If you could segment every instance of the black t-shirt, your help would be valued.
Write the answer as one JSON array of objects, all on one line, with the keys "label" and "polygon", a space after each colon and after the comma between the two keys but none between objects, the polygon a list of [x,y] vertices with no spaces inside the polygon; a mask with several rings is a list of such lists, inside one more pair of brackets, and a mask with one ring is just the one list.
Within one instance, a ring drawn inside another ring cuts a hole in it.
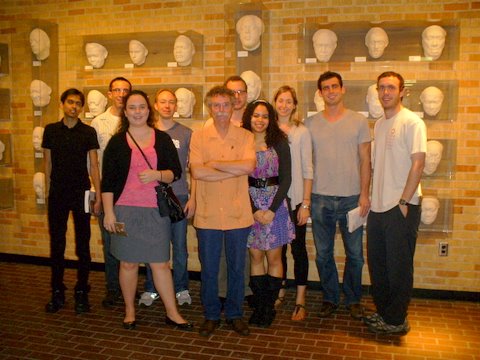
[{"label": "black t-shirt", "polygon": [[45,128],[43,138],[42,147],[51,151],[51,157],[52,167],[50,179],[50,189],[63,191],[68,190],[75,191],[84,191],[91,188],[87,166],[88,151],[99,148],[96,132],[94,128],[81,122],[80,118],[74,127],[70,128],[63,124],[63,118],[61,121],[49,124]]}]

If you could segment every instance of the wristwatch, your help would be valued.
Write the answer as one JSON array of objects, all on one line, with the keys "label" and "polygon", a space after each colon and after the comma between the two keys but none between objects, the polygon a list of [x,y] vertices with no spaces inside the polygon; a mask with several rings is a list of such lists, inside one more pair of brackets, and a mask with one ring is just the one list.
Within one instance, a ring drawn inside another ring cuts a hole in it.
[{"label": "wristwatch", "polygon": [[306,209],[310,209],[310,206],[305,204],[303,204],[302,203],[301,208]]},{"label": "wristwatch", "polygon": [[400,199],[399,201],[399,205],[407,205],[407,201],[403,199]]}]

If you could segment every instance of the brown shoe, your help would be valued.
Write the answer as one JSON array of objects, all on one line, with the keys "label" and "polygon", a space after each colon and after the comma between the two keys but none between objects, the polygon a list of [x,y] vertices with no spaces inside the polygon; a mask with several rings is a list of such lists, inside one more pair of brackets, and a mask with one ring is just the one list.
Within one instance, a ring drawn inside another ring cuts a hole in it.
[{"label": "brown shoe", "polygon": [[358,320],[363,318],[364,314],[364,309],[362,305],[360,304],[352,304],[347,307],[350,312],[351,317]]},{"label": "brown shoe", "polygon": [[200,336],[207,337],[211,335],[215,330],[215,329],[219,327],[220,323],[220,320],[205,320],[203,324],[200,326],[199,331]]},{"label": "brown shoe", "polygon": [[240,335],[244,336],[248,336],[250,332],[248,326],[242,319],[238,318],[236,319],[228,319],[227,318],[226,323],[231,326],[232,329]]},{"label": "brown shoe", "polygon": [[295,307],[294,311],[291,317],[291,320],[296,321],[301,321],[305,320],[307,313],[305,306],[302,304],[296,304]]},{"label": "brown shoe", "polygon": [[339,306],[330,302],[323,302],[319,313],[319,317],[329,317],[338,307]]}]

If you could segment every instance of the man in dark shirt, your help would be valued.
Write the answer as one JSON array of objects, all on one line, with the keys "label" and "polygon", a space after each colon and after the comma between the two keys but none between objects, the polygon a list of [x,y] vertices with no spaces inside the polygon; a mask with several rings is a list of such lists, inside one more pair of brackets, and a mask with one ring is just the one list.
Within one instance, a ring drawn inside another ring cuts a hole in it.
[{"label": "man in dark shirt", "polygon": [[[75,231],[76,254],[79,260],[75,293],[75,312],[80,313],[89,311],[88,293],[89,289],[88,280],[91,259],[89,246],[90,236],[90,213],[86,213],[84,207],[85,191],[90,189],[89,173],[87,169],[87,155],[90,162],[90,173],[95,189],[100,189],[100,181],[97,155],[98,143],[95,130],[82,122],[78,117],[84,105],[84,94],[78,90],[73,88],[65,91],[61,96],[61,106],[65,116],[60,121],[49,124],[45,127],[42,146],[44,150],[46,183],[48,198],[48,219],[49,225],[52,274],[51,282],[52,292],[52,299],[46,306],[46,312],[55,313],[63,307],[65,302],[65,286],[63,282],[65,263],[64,255],[66,242],[67,223],[70,211],[72,211]],[[99,214],[101,206],[101,195],[97,194],[93,209],[94,213]]]}]

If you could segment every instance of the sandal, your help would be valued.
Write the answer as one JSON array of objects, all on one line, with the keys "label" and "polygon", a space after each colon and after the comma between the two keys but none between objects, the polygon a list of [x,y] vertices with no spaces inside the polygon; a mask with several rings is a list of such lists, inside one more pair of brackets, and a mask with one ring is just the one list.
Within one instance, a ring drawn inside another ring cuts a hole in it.
[{"label": "sandal", "polygon": [[281,308],[285,300],[285,297],[283,296],[279,296],[276,300],[274,306],[275,309],[277,309]]},{"label": "sandal", "polygon": [[279,291],[279,294],[274,304],[274,308],[277,309],[281,308],[285,300],[286,289],[286,285],[283,281],[282,284],[282,285]]},{"label": "sandal", "polygon": [[305,320],[307,313],[305,306],[302,304],[296,304],[295,307],[294,311],[291,317],[291,320],[296,321],[301,321]]}]

